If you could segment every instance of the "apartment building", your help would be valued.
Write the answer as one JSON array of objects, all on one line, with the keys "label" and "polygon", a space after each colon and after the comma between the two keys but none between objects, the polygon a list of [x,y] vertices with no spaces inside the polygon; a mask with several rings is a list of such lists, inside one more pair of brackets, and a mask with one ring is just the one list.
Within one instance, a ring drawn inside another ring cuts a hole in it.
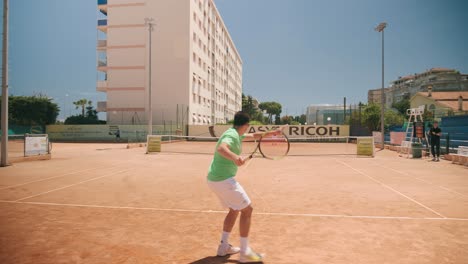
[{"label": "apartment building", "polygon": [[[384,91],[385,104],[386,108],[390,108],[394,102],[398,102],[405,98],[409,99],[417,93],[420,92],[427,92],[428,88],[432,88],[432,91],[437,92],[462,91],[468,91],[468,74],[462,74],[458,71],[454,69],[442,68],[432,68],[421,73],[417,73],[399,78],[391,82],[389,87],[385,88]],[[368,103],[374,102],[380,104],[381,96],[381,89],[368,90]]]},{"label": "apartment building", "polygon": [[[107,113],[108,124],[144,124],[148,121],[150,100],[154,124],[205,124],[225,123],[233,118],[236,111],[242,110],[242,60],[213,0],[98,0],[98,21],[97,68],[98,72],[97,91],[106,93],[107,101],[98,103],[98,111]],[[145,18],[152,18],[154,25],[150,40],[149,26],[145,24]],[[151,79],[151,101],[149,86]],[[151,58],[151,73],[149,68]]]}]

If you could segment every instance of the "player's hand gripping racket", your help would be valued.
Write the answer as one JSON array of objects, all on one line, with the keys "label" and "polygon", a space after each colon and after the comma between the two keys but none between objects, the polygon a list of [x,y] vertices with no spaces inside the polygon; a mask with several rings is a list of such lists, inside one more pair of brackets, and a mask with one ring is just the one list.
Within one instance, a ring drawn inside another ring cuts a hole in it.
[{"label": "player's hand gripping racket", "polygon": [[245,160],[251,159],[256,156],[259,151],[262,157],[273,160],[277,160],[282,158],[286,156],[289,152],[290,144],[287,136],[282,133],[281,130],[277,130],[273,131],[269,131],[264,133],[259,140],[257,145],[255,149]]}]

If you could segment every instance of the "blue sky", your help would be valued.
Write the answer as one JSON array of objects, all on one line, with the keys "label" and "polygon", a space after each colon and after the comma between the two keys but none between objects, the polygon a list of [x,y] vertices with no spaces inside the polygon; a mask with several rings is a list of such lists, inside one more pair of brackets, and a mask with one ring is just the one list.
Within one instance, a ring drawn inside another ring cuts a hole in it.
[{"label": "blue sky", "polygon": [[[367,102],[367,90],[381,87],[381,35],[373,29],[382,21],[389,23],[385,33],[385,84],[401,76],[421,72],[433,67],[449,67],[468,74],[468,15],[468,1],[458,0],[439,1],[435,0],[288,0],[215,0],[218,8],[244,62],[243,69],[244,93],[252,95],[262,101],[279,101],[283,106],[283,114],[301,114],[307,105],[322,103],[341,103],[346,96],[348,103]],[[76,112],[71,102],[84,97],[94,102],[105,100],[105,94],[96,92],[96,0],[10,0],[10,94],[23,95],[42,93],[54,98],[67,115]]]}]

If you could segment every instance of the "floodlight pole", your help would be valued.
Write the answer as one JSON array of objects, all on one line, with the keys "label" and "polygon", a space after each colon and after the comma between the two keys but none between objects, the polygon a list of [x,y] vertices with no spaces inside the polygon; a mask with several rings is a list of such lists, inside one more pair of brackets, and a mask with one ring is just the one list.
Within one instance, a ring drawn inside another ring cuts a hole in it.
[{"label": "floodlight pole", "polygon": [[152,18],[145,18],[145,24],[148,28],[149,36],[149,52],[148,57],[149,55],[148,70],[148,84],[149,104],[148,108],[149,112],[148,117],[148,135],[152,135],[152,123],[153,119],[152,106],[152,82],[151,84],[152,78],[152,47],[152,31],[154,30],[154,26],[155,24],[153,23],[154,19]]},{"label": "floodlight pole", "polygon": [[3,35],[2,68],[2,95],[1,118],[1,128],[2,132],[1,141],[1,157],[0,166],[4,167],[8,165],[8,0],[3,0]]},{"label": "floodlight pole", "polygon": [[384,147],[384,138],[385,140],[384,133],[384,118],[385,104],[384,83],[384,29],[386,28],[387,24],[388,23],[382,22],[374,29],[377,31],[382,33],[382,78],[381,99],[381,141],[382,143],[381,148],[383,151]]}]

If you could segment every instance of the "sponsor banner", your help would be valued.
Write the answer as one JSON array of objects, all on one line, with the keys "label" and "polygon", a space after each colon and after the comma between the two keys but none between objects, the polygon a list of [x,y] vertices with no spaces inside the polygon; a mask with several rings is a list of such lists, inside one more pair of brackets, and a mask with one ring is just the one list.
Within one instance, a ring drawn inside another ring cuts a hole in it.
[{"label": "sponsor banner", "polygon": [[[332,137],[349,136],[349,126],[345,125],[339,126],[329,125],[325,126],[303,125],[291,125],[286,127],[283,131],[289,138],[323,137]],[[193,136],[218,137],[228,129],[233,126],[229,125],[217,125],[213,126],[199,125],[190,125],[188,131],[189,131],[188,135]],[[278,128],[280,126],[274,125],[254,125],[249,127],[247,133],[265,132],[269,130],[273,130]]]},{"label": "sponsor banner", "polygon": [[393,145],[401,145],[402,141],[404,141],[406,136],[406,132],[390,132],[390,143]]},{"label": "sponsor banner", "polygon": [[148,136],[147,141],[147,153],[156,152],[161,152],[161,137],[159,136]]},{"label": "sponsor banner", "polygon": [[[145,142],[147,134],[147,126],[143,125],[47,125],[46,130],[50,140],[54,141],[83,142],[103,141],[112,142]],[[153,132],[164,131],[162,127],[154,125],[153,128]],[[169,129],[167,133],[171,133]]]},{"label": "sponsor banner", "polygon": [[357,155],[370,156],[374,156],[374,142],[373,138],[369,137],[370,138],[358,138],[357,141]]},{"label": "sponsor banner", "polygon": [[31,137],[26,135],[25,140],[25,150],[24,148],[25,153],[24,154],[26,157],[31,156],[39,155],[43,155],[48,153],[48,141],[47,136],[35,136]]}]

